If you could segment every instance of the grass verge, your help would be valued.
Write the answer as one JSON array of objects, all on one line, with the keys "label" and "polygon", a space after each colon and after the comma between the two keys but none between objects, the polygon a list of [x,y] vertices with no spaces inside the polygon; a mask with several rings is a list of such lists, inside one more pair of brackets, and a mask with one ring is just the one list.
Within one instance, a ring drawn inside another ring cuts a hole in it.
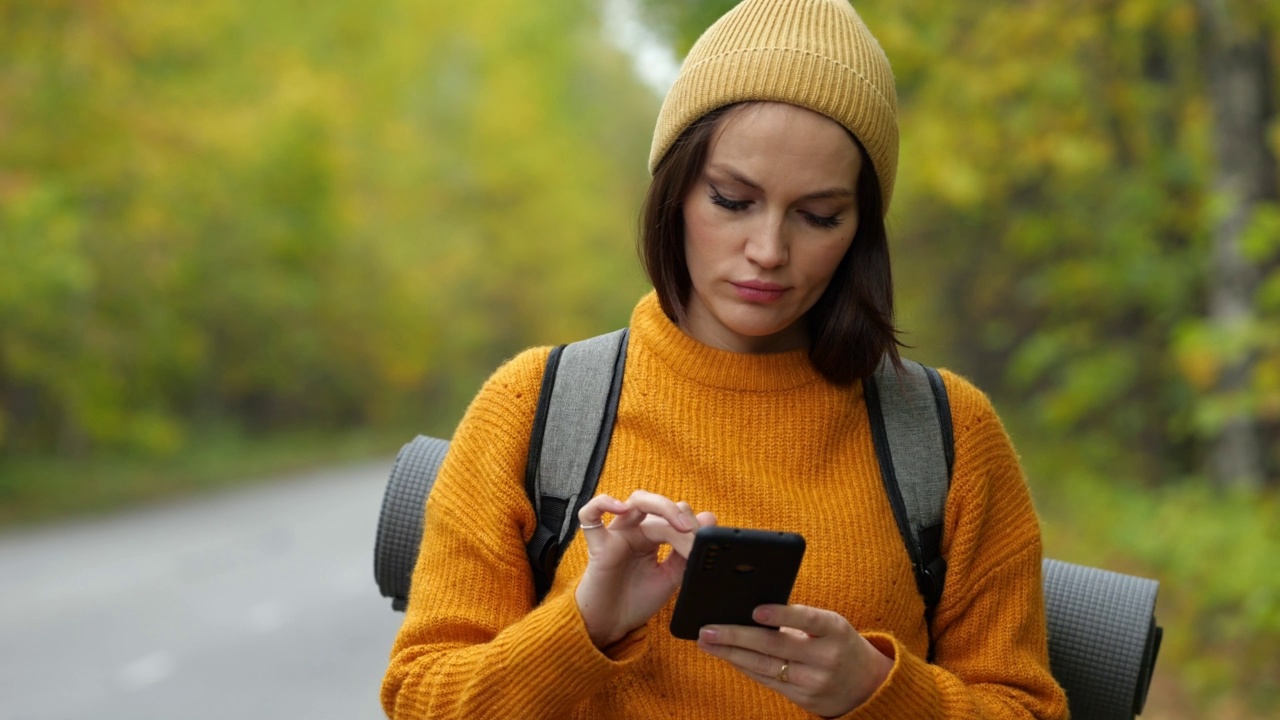
[{"label": "grass verge", "polygon": [[165,458],[123,454],[100,454],[86,459],[52,456],[0,457],[0,529],[77,516],[89,516],[166,499],[261,481],[289,473],[341,463],[376,458],[391,459],[402,444],[413,436],[413,431],[400,428],[276,433],[258,437],[227,429],[199,433],[199,441]]}]

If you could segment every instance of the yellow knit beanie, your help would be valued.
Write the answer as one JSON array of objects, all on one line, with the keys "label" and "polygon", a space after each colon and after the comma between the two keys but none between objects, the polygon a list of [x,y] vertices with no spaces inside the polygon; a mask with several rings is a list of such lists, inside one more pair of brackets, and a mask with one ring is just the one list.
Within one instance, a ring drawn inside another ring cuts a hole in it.
[{"label": "yellow knit beanie", "polygon": [[840,123],[857,137],[866,149],[881,186],[884,210],[888,211],[894,184],[898,153],[897,100],[891,68],[885,53],[847,0],[744,0],[707,29],[688,54],[659,114],[649,161],[651,174],[681,133],[700,117],[717,108],[743,101],[773,101],[789,103],[818,112]]}]

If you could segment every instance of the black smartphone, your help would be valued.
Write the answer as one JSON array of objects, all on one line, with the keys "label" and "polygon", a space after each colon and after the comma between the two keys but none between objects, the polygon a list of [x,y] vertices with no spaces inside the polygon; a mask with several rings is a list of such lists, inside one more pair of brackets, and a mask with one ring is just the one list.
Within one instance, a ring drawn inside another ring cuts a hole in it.
[{"label": "black smartphone", "polygon": [[750,615],[759,604],[787,604],[805,551],[804,537],[794,533],[715,526],[698,529],[689,557],[670,625],[671,633],[678,638],[696,640],[700,628],[709,624],[758,625]]}]

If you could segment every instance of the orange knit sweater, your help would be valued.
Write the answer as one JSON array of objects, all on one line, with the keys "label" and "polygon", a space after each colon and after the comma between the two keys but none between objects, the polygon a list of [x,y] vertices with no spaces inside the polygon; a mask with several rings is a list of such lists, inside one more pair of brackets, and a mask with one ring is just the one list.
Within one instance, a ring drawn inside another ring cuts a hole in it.
[{"label": "orange knit sweater", "polygon": [[[910,564],[881,483],[860,386],[840,388],[823,381],[802,351],[764,355],[735,354],[702,346],[669,322],[652,292],[635,309],[617,422],[598,490],[623,499],[638,487],[715,512],[720,524],[801,532],[808,549],[791,602],[837,611],[895,661],[886,683],[848,718],[1064,718],[1065,698],[1049,674],[1040,574],[1041,546],[1036,517],[1011,443],[986,397],[959,376],[944,372],[955,426],[955,466],[945,519],[943,551],[950,568],[935,620],[936,664],[926,664],[927,631]],[[580,532],[568,547],[547,600],[534,609],[532,577],[524,549],[536,523],[522,484],[526,453],[547,348],[525,351],[498,370],[475,398],[458,428],[427,505],[424,540],[403,625],[397,637],[381,694],[384,708],[395,719],[450,718],[510,720],[520,718],[808,718],[813,716],[667,631],[674,599],[647,625],[601,653],[588,638],[572,593],[587,561]]]}]

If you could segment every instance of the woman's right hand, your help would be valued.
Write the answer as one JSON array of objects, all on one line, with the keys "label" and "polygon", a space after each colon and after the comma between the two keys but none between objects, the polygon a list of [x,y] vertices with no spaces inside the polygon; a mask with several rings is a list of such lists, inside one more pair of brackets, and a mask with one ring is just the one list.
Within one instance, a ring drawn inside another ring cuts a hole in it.
[{"label": "woman's right hand", "polygon": [[[673,501],[663,496],[637,489],[625,502],[606,495],[595,496],[579,510],[579,520],[587,543],[588,563],[574,595],[590,636],[596,646],[603,648],[619,640],[629,632],[643,625],[662,608],[681,583],[688,554],[698,527],[715,525],[715,516],[709,512],[695,514],[687,503]],[[665,560],[659,561],[659,548],[666,543],[673,549]],[[605,512],[616,515],[607,526],[593,527],[601,524]]]}]

